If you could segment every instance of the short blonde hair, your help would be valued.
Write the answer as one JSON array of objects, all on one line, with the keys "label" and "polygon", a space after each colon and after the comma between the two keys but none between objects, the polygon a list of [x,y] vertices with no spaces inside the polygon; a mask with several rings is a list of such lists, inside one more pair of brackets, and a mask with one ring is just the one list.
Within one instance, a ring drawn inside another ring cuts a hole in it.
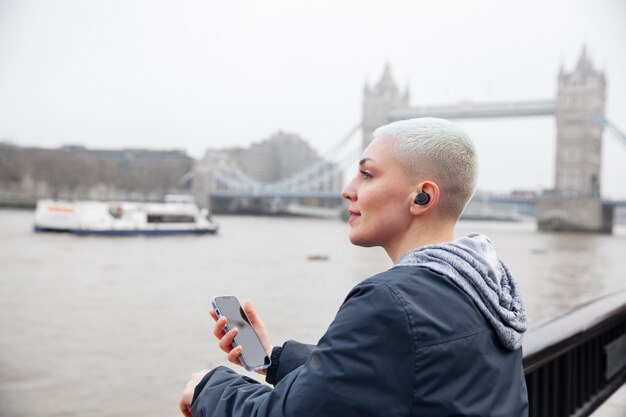
[{"label": "short blonde hair", "polygon": [[373,134],[374,138],[387,138],[392,140],[392,148],[397,158],[404,166],[408,173],[418,181],[431,180],[437,183],[441,191],[439,203],[441,213],[445,216],[457,220],[474,193],[478,174],[478,165],[475,147],[466,132],[447,120],[435,118],[416,118],[396,122],[380,127]]}]

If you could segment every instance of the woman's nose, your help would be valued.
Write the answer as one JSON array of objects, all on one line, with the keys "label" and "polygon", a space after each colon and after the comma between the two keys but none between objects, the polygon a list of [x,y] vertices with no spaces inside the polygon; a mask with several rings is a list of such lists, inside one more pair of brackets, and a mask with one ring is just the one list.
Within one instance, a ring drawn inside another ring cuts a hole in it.
[{"label": "woman's nose", "polygon": [[341,193],[342,197],[350,201],[355,201],[356,199],[356,194],[353,187],[352,186],[352,181],[350,181],[343,188]]}]

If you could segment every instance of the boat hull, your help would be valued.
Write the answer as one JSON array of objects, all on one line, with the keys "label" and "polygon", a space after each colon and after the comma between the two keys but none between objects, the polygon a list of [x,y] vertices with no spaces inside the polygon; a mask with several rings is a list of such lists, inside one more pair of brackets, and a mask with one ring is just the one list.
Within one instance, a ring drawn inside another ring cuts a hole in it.
[{"label": "boat hull", "polygon": [[218,230],[218,225],[210,220],[206,210],[199,210],[196,204],[192,200],[178,196],[168,201],[166,195],[166,202],[162,203],[114,202],[39,200],[35,213],[34,232],[68,233],[78,235],[121,236],[134,236],[139,235],[150,236],[195,235],[215,234]]},{"label": "boat hull", "polygon": [[162,236],[185,235],[196,235],[217,234],[218,228],[216,227],[212,229],[183,229],[161,230],[92,230],[70,229],[60,229],[45,227],[34,226],[34,231],[40,233],[67,233],[75,235],[84,236],[94,235],[99,236]]}]

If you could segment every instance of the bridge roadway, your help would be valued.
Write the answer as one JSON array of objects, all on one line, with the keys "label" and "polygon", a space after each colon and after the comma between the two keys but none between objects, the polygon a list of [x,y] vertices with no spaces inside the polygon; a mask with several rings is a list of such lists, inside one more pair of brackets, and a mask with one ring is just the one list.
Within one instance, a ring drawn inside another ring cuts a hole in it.
[{"label": "bridge roadway", "polygon": [[390,121],[396,121],[419,117],[435,117],[449,119],[503,118],[537,116],[553,116],[556,111],[555,100],[533,100],[531,101],[505,102],[479,103],[473,103],[469,102],[451,105],[441,105],[414,107],[413,108],[391,111],[389,115]]},{"label": "bridge roadway", "polygon": [[338,203],[343,199],[339,193],[335,192],[299,191],[297,190],[237,190],[233,191],[213,191],[209,193],[211,198],[271,198],[316,199],[330,201],[337,201]]},{"label": "bridge roadway", "polygon": [[[343,198],[339,192],[317,191],[289,190],[270,190],[262,189],[260,190],[211,191],[208,195],[213,198],[229,198],[233,199],[244,198],[272,198],[295,199],[315,199],[327,201],[335,201],[339,205]],[[526,210],[535,208],[539,199],[536,197],[519,198],[500,195],[477,195],[472,198],[472,201],[497,205],[504,205],[527,208]],[[605,200],[605,203],[615,207],[626,207],[626,200]]]}]

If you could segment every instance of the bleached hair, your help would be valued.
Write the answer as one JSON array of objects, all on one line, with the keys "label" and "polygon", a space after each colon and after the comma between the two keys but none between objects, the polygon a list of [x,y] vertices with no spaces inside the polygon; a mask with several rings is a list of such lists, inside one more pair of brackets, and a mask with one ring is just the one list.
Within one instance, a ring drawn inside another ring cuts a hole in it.
[{"label": "bleached hair", "polygon": [[387,138],[392,140],[392,150],[409,175],[419,182],[429,180],[436,182],[440,189],[439,209],[442,215],[457,220],[474,193],[478,173],[477,158],[475,148],[469,136],[460,128],[446,120],[435,118],[416,118],[396,122],[380,127],[374,131],[374,138]]}]

